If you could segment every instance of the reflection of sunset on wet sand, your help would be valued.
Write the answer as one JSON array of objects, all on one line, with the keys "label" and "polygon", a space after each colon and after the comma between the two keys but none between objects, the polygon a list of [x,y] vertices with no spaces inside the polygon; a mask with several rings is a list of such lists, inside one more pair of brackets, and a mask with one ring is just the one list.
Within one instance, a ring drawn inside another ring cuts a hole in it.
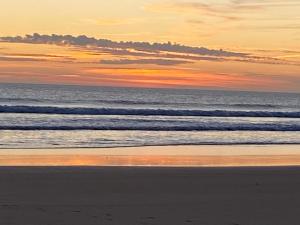
[{"label": "reflection of sunset on wet sand", "polygon": [[149,147],[98,149],[44,149],[34,150],[36,149],[21,150],[17,150],[10,154],[10,150],[1,150],[0,159],[0,165],[5,166],[163,166],[173,166],[196,167],[208,166],[212,167],[225,166],[273,166],[300,165],[300,148],[296,145],[288,146],[205,146],[181,146]]},{"label": "reflection of sunset on wet sand", "polygon": [[234,166],[259,166],[300,165],[300,156],[287,155],[275,156],[195,156],[141,156],[113,156],[69,155],[35,156],[37,155],[29,156],[21,156],[0,156],[0,164],[3,166],[19,165],[26,166],[182,166],[186,167],[193,166]]}]

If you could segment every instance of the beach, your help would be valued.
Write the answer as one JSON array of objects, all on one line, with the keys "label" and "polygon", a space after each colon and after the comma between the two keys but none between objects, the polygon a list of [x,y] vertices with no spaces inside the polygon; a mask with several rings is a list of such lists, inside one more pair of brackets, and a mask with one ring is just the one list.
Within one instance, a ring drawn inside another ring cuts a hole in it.
[{"label": "beach", "polygon": [[[292,225],[298,223],[300,210],[300,168],[299,145],[269,146],[171,146],[105,149],[24,149],[1,149],[0,164],[0,225],[33,225],[37,224],[58,225],[96,224],[113,225],[180,225],[184,224],[205,225]],[[157,155],[161,151],[165,155]],[[235,160],[236,164],[232,165]]]},{"label": "beach", "polygon": [[0,16],[0,225],[300,225],[300,0],[210,0],[135,0],[35,1],[10,0],[1,2]]},{"label": "beach", "polygon": [[193,224],[218,225],[251,225],[287,225],[298,224],[300,209],[300,198],[299,194],[300,182],[300,169],[296,167],[264,167],[188,168],[127,167],[0,167],[0,184],[0,224],[25,225],[45,224],[50,225],[105,224],[128,225],[142,224],[171,225]]}]

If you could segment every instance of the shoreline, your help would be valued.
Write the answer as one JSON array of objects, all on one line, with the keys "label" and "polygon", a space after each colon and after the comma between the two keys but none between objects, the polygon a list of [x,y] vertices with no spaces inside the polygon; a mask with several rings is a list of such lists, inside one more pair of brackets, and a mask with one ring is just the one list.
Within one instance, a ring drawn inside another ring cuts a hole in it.
[{"label": "shoreline", "polygon": [[146,145],[126,146],[115,146],[95,147],[38,147],[18,148],[4,147],[0,147],[0,150],[4,150],[9,149],[13,150],[14,149],[22,149],[26,150],[41,149],[54,149],[52,150],[59,149],[106,149],[131,148],[144,148],[155,147],[153,148],[160,147],[186,147],[190,146],[199,147],[204,146],[202,147],[213,146],[300,146],[300,142],[298,143],[214,143],[194,144],[176,144],[156,145]]},{"label": "shoreline", "polygon": [[141,167],[145,166],[152,167],[229,167],[282,166],[300,166],[300,145],[236,145],[232,146],[208,145],[197,146],[191,145],[185,146],[156,146],[120,148],[83,148],[49,149],[0,149],[0,166],[103,166],[107,167],[112,166],[133,166],[137,166]]}]

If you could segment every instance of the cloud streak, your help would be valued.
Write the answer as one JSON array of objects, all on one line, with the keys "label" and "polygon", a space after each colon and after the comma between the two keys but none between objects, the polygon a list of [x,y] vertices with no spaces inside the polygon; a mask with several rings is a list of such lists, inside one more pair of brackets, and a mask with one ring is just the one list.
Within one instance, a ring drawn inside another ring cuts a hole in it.
[{"label": "cloud streak", "polygon": [[257,0],[231,0],[232,4],[239,6],[246,6],[251,7],[249,6],[262,7],[275,7],[280,6],[278,7],[287,6],[295,6],[300,5],[300,2],[297,0],[263,0],[265,1]]},{"label": "cloud streak", "polygon": [[[158,3],[151,4],[144,6],[147,11],[166,13],[165,12],[177,13],[181,14],[185,13],[189,15],[192,13],[196,15],[206,16],[209,17],[219,18],[223,19],[227,21],[235,21],[244,20],[246,15],[250,15],[258,11],[259,12],[270,8],[279,7],[295,7],[300,6],[300,1],[296,0],[285,0],[287,1],[279,0],[266,0],[262,1],[256,0],[229,0],[225,2],[215,3],[207,3],[210,1],[197,1],[193,0],[187,1],[182,1],[165,1]],[[192,23],[196,21],[194,21],[187,21]]]},{"label": "cloud streak", "polygon": [[54,34],[50,35],[41,35],[36,33],[32,35],[27,35],[24,37],[17,36],[15,37],[0,37],[0,41],[4,42],[19,43],[44,44],[50,44],[71,46],[94,47],[110,48],[119,49],[131,49],[139,51],[150,52],[168,52],[190,54],[210,56],[233,57],[245,57],[249,54],[244,53],[227,51],[221,50],[210,49],[202,47],[195,47],[177,44],[169,43],[171,42],[163,43],[135,42],[122,42],[124,41],[118,42],[106,39],[99,39],[88,37],[84,35],[78,36],[77,37],[69,35],[58,35]]},{"label": "cloud streak", "polygon": [[182,64],[191,63],[191,61],[178,60],[162,59],[154,59],[150,58],[152,59],[138,59],[134,60],[128,59],[110,60],[102,60],[101,59],[100,64],[121,65],[136,64],[146,64],[161,65],[165,65],[163,66],[170,65],[175,65]]},{"label": "cloud streak", "polygon": [[[41,54],[17,54],[13,55],[5,54],[0,60],[3,61],[42,61],[44,60],[53,61],[57,59],[61,62],[71,62],[115,65],[150,64],[164,66],[172,66],[181,64],[194,63],[201,61],[207,61],[218,62],[231,61],[247,63],[274,64],[295,65],[299,66],[298,62],[291,61],[278,58],[257,56],[249,53],[210,49],[203,47],[196,47],[170,43],[172,42],[162,43],[136,42],[127,41],[129,42],[118,42],[105,39],[99,39],[88,37],[84,35],[79,36],[65,35],[41,35],[36,33],[32,35],[8,37],[0,37],[0,42],[37,44],[45,44],[70,47],[75,51],[87,54],[87,56],[94,56],[93,60],[88,60],[80,61],[83,59],[69,56],[64,56]],[[102,58],[106,57],[101,60],[94,58],[98,56]]]},{"label": "cloud streak", "polygon": [[188,1],[182,2],[179,1],[175,2],[165,2],[146,6],[146,10],[157,12],[165,12],[190,13],[192,12],[197,13],[201,13],[203,15],[222,18],[228,20],[241,20],[240,15],[237,13],[243,12],[247,12],[255,10],[260,10],[264,8],[264,6],[259,4],[245,4],[244,2],[234,1],[227,3],[212,4],[199,2],[200,1]]},{"label": "cloud streak", "polygon": [[0,61],[12,61],[27,62],[37,62],[46,61],[45,59],[37,58],[28,57],[24,58],[17,57],[1,56],[0,57]]}]

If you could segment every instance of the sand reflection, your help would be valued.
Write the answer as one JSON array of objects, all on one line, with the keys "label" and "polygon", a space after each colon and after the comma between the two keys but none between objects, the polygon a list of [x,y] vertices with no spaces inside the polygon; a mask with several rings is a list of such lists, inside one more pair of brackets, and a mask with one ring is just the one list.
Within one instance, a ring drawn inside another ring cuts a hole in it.
[{"label": "sand reflection", "polygon": [[293,165],[300,165],[300,145],[287,146],[282,146],[179,146],[157,147],[124,148],[110,149],[14,149],[4,149],[0,150],[0,165],[3,166],[183,166],[187,167],[198,166],[270,166]]}]

